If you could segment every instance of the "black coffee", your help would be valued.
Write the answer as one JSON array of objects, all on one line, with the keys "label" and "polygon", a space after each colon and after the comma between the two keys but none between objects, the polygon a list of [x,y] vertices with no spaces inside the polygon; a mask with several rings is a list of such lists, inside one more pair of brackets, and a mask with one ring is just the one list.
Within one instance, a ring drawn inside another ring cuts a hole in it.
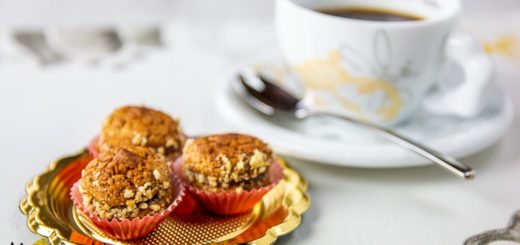
[{"label": "black coffee", "polygon": [[347,18],[363,20],[378,21],[415,21],[420,20],[423,18],[418,16],[411,14],[399,12],[391,10],[372,8],[348,7],[333,7],[331,8],[325,8],[317,9],[319,12],[330,15]]}]

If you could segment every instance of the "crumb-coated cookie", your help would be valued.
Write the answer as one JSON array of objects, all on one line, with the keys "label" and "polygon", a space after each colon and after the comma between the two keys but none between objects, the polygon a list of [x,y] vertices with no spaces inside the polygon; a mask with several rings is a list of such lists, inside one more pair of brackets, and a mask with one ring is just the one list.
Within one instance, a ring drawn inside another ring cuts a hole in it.
[{"label": "crumb-coated cookie", "polygon": [[185,177],[190,184],[200,189],[213,190],[227,190],[232,189],[239,190],[243,189],[248,190],[270,184],[268,172],[273,157],[271,148],[261,140],[255,137],[247,135],[232,133],[227,134],[216,134],[189,140],[183,150],[183,169]]},{"label": "crumb-coated cookie", "polygon": [[170,182],[170,170],[164,158],[154,152],[149,148],[136,146],[132,146],[127,148],[113,148],[100,154],[90,162],[82,172],[82,176],[79,188],[83,198],[83,205],[96,216],[107,219],[117,218],[118,219],[142,217],[148,214],[152,214],[160,212],[170,205],[172,201],[173,186]]},{"label": "crumb-coated cookie", "polygon": [[104,122],[100,136],[100,142],[99,147],[101,152],[115,147],[133,145],[144,146],[152,148],[158,153],[163,155],[170,159],[174,159],[180,155],[185,141],[185,137],[180,127],[179,121],[160,111],[141,106],[125,106],[115,110],[108,116]]}]

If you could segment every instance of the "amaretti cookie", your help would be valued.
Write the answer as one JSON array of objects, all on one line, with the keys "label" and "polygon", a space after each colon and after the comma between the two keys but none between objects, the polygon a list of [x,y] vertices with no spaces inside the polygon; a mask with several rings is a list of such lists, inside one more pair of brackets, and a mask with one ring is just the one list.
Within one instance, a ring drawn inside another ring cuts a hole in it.
[{"label": "amaretti cookie", "polygon": [[97,146],[98,150],[102,152],[115,147],[131,146],[131,145],[148,147],[153,149],[156,152],[173,160],[181,154],[186,138],[180,126],[179,121],[160,111],[142,106],[124,106],[113,111],[104,121]]},{"label": "amaretti cookie", "polygon": [[[102,152],[89,163],[82,172],[81,180],[74,186],[78,189],[72,191],[72,197],[85,213],[88,213],[93,221],[108,230],[110,234],[120,239],[128,239],[135,238],[136,231],[132,232],[122,228],[121,223],[133,223],[134,226],[127,229],[152,230],[142,226],[156,227],[163,219],[167,217],[183,196],[183,188],[172,174],[171,170],[164,157],[156,153],[152,149],[138,146],[131,146],[126,148],[116,147]],[[124,221],[129,219],[131,222]]]},{"label": "amaretti cookie", "polygon": [[266,143],[255,137],[242,134],[231,133],[210,135],[189,140],[183,151],[183,156],[175,162],[175,170],[189,189],[193,193],[200,199],[209,210],[221,214],[233,214],[245,212],[251,209],[261,198],[266,193],[282,178],[283,172],[279,164],[274,160],[272,150]]},{"label": "amaretti cookie", "polygon": [[169,176],[169,169],[163,158],[159,156],[149,149],[142,147],[132,147],[128,148],[114,148],[101,154],[90,162],[82,172],[80,190],[83,195],[83,205],[93,214],[99,217],[109,219],[115,218],[120,219],[140,217],[150,214],[158,213],[166,207],[172,202],[173,195],[173,191]]},{"label": "amaretti cookie", "polygon": [[195,186],[200,189],[211,190],[248,190],[265,186],[270,184],[268,170],[273,159],[270,147],[259,139],[251,136],[238,134],[219,134],[202,137],[190,140],[183,151],[184,169],[184,173],[190,185]]}]

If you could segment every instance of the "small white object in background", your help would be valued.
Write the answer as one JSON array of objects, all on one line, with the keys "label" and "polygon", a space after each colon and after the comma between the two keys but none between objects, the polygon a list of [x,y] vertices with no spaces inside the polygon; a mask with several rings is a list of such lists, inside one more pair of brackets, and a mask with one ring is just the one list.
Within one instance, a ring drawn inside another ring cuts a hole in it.
[{"label": "small white object in background", "polygon": [[31,51],[15,41],[13,36],[11,30],[7,29],[0,29],[0,68],[7,66],[16,66],[33,67],[38,66],[38,61],[33,58]]},{"label": "small white object in background", "polygon": [[64,61],[65,57],[60,53],[56,51],[49,46],[44,34],[44,33],[38,30],[31,30],[22,30],[14,31],[6,36],[4,37],[8,47],[19,48],[21,52],[19,53],[24,53],[23,51],[35,57],[41,66],[45,66],[60,63]]},{"label": "small white object in background", "polygon": [[[429,111],[439,114],[452,115],[468,118],[477,116],[481,111],[483,107],[483,99],[490,86],[494,71],[492,62],[489,57],[484,51],[480,43],[474,38],[466,34],[455,34],[447,41],[446,54],[448,61],[435,91],[425,98],[424,105]],[[457,72],[461,72],[458,74],[453,74]]]},{"label": "small white object in background", "polygon": [[119,36],[113,28],[77,28],[79,27],[63,28],[50,27],[45,29],[45,36],[50,46],[63,53],[67,56],[77,58],[77,57],[95,60],[104,58],[120,50],[123,45],[122,41]]},{"label": "small white object in background", "polygon": [[91,66],[105,66],[116,69],[124,69],[130,64],[143,58],[152,51],[163,47],[162,32],[159,26],[150,26],[93,27],[52,27],[29,29],[14,29],[10,31],[4,31],[0,37],[0,61],[2,66],[8,66],[20,59],[28,60],[35,60],[43,67],[54,65],[67,65],[72,63],[87,64]]},{"label": "small white object in background", "polygon": [[105,65],[119,69],[123,69],[131,63],[142,58],[146,55],[150,48],[159,48],[162,46],[161,31],[158,26],[151,26],[137,27],[126,26],[117,28],[105,27],[92,27],[88,28],[74,27],[48,27],[45,33],[51,47],[64,53],[69,57],[84,61],[93,65]]}]

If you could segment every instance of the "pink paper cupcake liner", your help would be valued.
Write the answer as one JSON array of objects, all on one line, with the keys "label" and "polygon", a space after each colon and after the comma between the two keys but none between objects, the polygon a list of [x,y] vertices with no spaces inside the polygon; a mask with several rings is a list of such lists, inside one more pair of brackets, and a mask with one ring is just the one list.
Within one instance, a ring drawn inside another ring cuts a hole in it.
[{"label": "pink paper cupcake liner", "polygon": [[101,136],[97,135],[90,141],[87,148],[89,153],[94,157],[96,157],[99,153],[98,144]]},{"label": "pink paper cupcake liner", "polygon": [[122,220],[114,219],[109,220],[95,216],[83,206],[82,196],[79,190],[79,185],[80,181],[76,182],[71,189],[70,195],[74,205],[87,215],[94,224],[102,230],[103,230],[106,235],[119,240],[127,240],[139,238],[146,236],[159,226],[160,223],[165,220],[180,203],[185,195],[185,191],[183,186],[180,182],[179,179],[172,174],[171,178],[173,185],[175,198],[171,205],[161,212],[156,214],[145,216],[141,218],[125,219]]},{"label": "pink paper cupcake liner", "polygon": [[246,190],[240,191],[231,190],[229,191],[220,191],[218,192],[201,190],[188,184],[184,179],[184,175],[182,171],[183,158],[179,157],[173,164],[174,171],[181,180],[182,184],[186,187],[188,191],[198,199],[204,206],[208,210],[214,213],[224,215],[231,215],[243,213],[250,211],[254,205],[258,203],[266,193],[268,193],[283,177],[283,170],[280,164],[273,160],[269,172],[272,182],[271,184],[263,187],[247,191]]}]

